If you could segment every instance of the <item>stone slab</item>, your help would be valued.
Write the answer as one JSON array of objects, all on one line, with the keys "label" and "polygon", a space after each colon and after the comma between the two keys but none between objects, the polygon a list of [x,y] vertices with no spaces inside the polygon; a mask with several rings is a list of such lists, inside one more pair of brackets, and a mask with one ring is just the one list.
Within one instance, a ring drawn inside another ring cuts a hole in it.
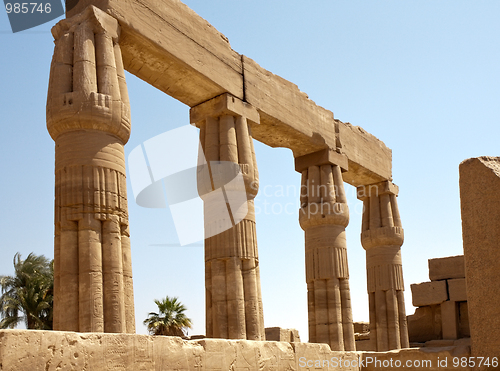
[{"label": "stone slab", "polygon": [[412,302],[415,307],[418,307],[431,305],[440,304],[448,299],[448,295],[447,290],[446,281],[433,281],[429,282],[425,282],[417,284],[411,284],[412,298]]},{"label": "stone slab", "polygon": [[[60,332],[55,331],[11,330],[0,330],[0,370],[5,371],[71,370],[76,371],[164,371],[171,370],[194,371],[213,371],[228,370],[243,371],[266,370],[279,371],[302,370],[339,370],[354,371],[384,369],[392,369],[378,367],[377,361],[400,361],[406,365],[412,364],[416,361],[431,361],[429,370],[437,370],[436,358],[449,359],[448,367],[440,367],[439,370],[451,370],[451,360],[453,356],[468,356],[460,347],[408,349],[386,352],[349,352],[331,351],[329,346],[325,344],[293,343],[266,341],[231,340],[211,339],[188,341],[175,337],[120,334]],[[418,370],[423,368],[405,366],[405,370]]]},{"label": "stone slab", "polygon": [[297,329],[286,329],[278,327],[268,327],[270,328],[265,328],[265,332],[266,340],[269,341],[294,342],[300,342],[300,337]]},{"label": "stone slab", "polygon": [[308,169],[309,166],[319,166],[329,164],[334,165],[338,165],[345,172],[348,168],[348,161],[347,156],[340,154],[335,151],[331,150],[323,150],[302,156],[300,156],[295,158],[295,169],[298,173]]},{"label": "stone slab", "polygon": [[462,227],[466,274],[467,300],[472,350],[473,356],[498,357],[500,346],[500,318],[499,314],[500,292],[500,230],[499,226],[500,214],[500,157],[479,157],[463,161],[459,166]]},{"label": "stone slab", "polygon": [[336,120],[338,124],[339,138],[342,152],[347,155],[349,162],[349,170],[343,174],[344,181],[356,187],[363,185],[367,185],[381,182],[387,180],[392,180],[392,150],[388,148],[385,144],[374,136],[358,126]]},{"label": "stone slab", "polygon": [[467,301],[466,281],[465,278],[459,278],[457,279],[451,279],[447,280],[448,285],[448,289],[450,301],[457,301],[455,302]]},{"label": "stone slab", "polygon": [[370,184],[392,179],[392,152],[382,141],[358,127],[334,119],[332,112],[315,104],[294,84],[264,69],[248,57],[240,55],[232,49],[226,37],[179,0],[79,0],[76,6],[67,13],[68,17],[77,14],[90,5],[98,7],[117,19],[121,27],[120,45],[126,70],[176,99],[192,107],[196,106],[224,93],[228,93],[254,106],[259,111],[261,124],[252,128],[254,138],[272,147],[284,147],[292,150],[295,157],[304,155],[324,149],[335,149],[339,147],[349,160],[349,171],[344,174],[344,181],[355,186]]},{"label": "stone slab", "polygon": [[431,281],[448,279],[459,278],[465,278],[465,271],[464,258],[463,254],[458,256],[454,256],[441,258],[431,259],[428,260],[429,272],[429,278]]}]

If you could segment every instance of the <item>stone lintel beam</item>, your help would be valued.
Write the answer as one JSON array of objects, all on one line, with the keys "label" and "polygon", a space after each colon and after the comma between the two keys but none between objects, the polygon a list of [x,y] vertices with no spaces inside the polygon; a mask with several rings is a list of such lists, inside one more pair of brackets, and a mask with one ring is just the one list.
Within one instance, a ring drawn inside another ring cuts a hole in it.
[{"label": "stone lintel beam", "polygon": [[347,156],[339,153],[334,150],[328,149],[324,149],[319,151],[295,158],[295,170],[300,173],[305,170],[306,170],[311,166],[318,166],[330,164],[331,165],[337,165],[341,167],[342,173],[348,171],[348,161]]},{"label": "stone lintel beam", "polygon": [[259,111],[261,125],[253,127],[253,138],[273,147],[282,147],[291,149],[296,157],[328,148],[339,148],[348,158],[350,170],[343,174],[343,180],[354,186],[370,184],[392,179],[392,154],[390,149],[381,141],[361,128],[335,119],[332,112],[317,105],[294,84],[266,70],[249,58],[238,53],[232,49],[226,37],[182,2],[175,0],[79,0],[67,13],[68,17],[81,13],[88,5],[94,5],[117,19],[121,27],[120,45],[126,70],[176,99],[192,107],[226,93],[249,103]]},{"label": "stone lintel beam", "polygon": [[386,194],[398,196],[399,192],[399,187],[390,181],[386,181],[373,184],[360,186],[357,189],[357,199],[364,200],[372,196],[378,196]]},{"label": "stone lintel beam", "polygon": [[226,93],[221,95],[194,107],[190,109],[190,123],[197,125],[208,117],[218,118],[218,117],[226,115],[245,117],[250,124],[256,125],[260,124],[260,119],[258,111],[249,104]]}]

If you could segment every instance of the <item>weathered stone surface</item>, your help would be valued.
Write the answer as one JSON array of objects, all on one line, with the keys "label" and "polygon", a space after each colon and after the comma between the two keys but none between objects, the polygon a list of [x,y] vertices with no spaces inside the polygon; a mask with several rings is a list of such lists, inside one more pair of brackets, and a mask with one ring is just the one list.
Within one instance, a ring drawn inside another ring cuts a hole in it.
[{"label": "weathered stone surface", "polygon": [[454,256],[441,258],[430,259],[428,260],[429,272],[429,278],[431,281],[448,279],[459,278],[465,278],[465,271],[464,258],[463,254],[458,256]]},{"label": "weathered stone surface", "polygon": [[392,151],[380,140],[360,127],[345,123],[335,120],[338,124],[338,135],[342,151],[349,158],[349,169],[344,176],[344,180],[351,185],[356,186],[372,184],[392,179]]},{"label": "weathered stone surface", "polygon": [[441,309],[440,305],[434,305],[432,306],[428,306],[417,308],[416,309],[414,314],[408,316],[408,329],[410,342],[425,342],[431,340],[435,340],[442,339],[442,324]]},{"label": "weathered stone surface", "polygon": [[446,301],[441,304],[442,328],[442,338],[446,340],[453,340],[458,339],[459,335],[458,319],[458,304],[453,301]]},{"label": "weathered stone surface", "polygon": [[500,214],[500,157],[480,157],[466,160],[461,163],[459,168],[460,176],[460,191],[463,241],[466,271],[467,293],[467,299],[473,356],[498,357],[500,346],[500,318],[499,314],[500,292],[500,230],[499,226]]},{"label": "weathered stone surface", "polygon": [[398,187],[388,181],[357,187],[357,197],[363,201],[363,215],[361,239],[362,246],[366,250],[367,284],[369,299],[370,321],[370,338],[378,352],[409,347],[407,322],[404,301],[404,287],[402,270],[401,249],[403,242],[403,230],[397,200]]},{"label": "weathered stone surface", "polygon": [[373,342],[369,339],[359,339],[361,340],[356,340],[356,350],[359,351],[375,351]]},{"label": "weathered stone surface", "polygon": [[[265,340],[265,334],[255,221],[254,200],[258,190],[258,171],[251,129],[248,122],[259,123],[259,114],[252,106],[228,94],[224,94],[191,109],[190,116],[191,122],[200,127],[200,166],[197,174],[198,192],[204,203],[205,239],[206,335],[211,338],[261,340]],[[221,196],[234,198],[235,193],[238,200],[237,210],[233,210]],[[235,173],[241,172],[240,187],[230,184],[235,177]],[[225,187],[226,195],[222,196],[221,187]],[[221,163],[224,167],[216,168]]]},{"label": "weathered stone surface", "polygon": [[[345,352],[331,351],[328,345],[320,344],[209,339],[192,341],[185,341],[177,337],[153,336],[125,334],[79,333],[48,331],[0,330],[0,364],[3,371],[36,371],[41,370],[54,371],[58,370],[87,371],[119,370],[130,371],[161,371],[174,370],[197,371],[238,370],[264,370],[283,371],[309,369],[329,371],[335,369],[353,371],[386,369],[394,371],[397,367],[384,366],[392,359],[393,365],[402,364],[406,370],[428,369],[433,370],[457,370],[453,366],[452,357],[465,357],[469,355],[467,346],[458,344],[444,348],[434,348],[408,349],[386,352]],[[445,368],[443,361],[438,368],[437,359],[442,361],[447,359],[448,363]]]},{"label": "weathered stone surface", "polygon": [[178,100],[192,107],[226,92],[243,99],[243,78],[241,56],[232,49],[226,37],[219,32],[205,20],[180,1],[139,0],[135,1],[111,0],[79,0],[77,4],[66,16],[70,17],[81,12],[89,5],[93,5],[105,11],[118,20],[122,29],[120,44],[126,70]]},{"label": "weathered stone surface", "polygon": [[300,338],[298,330],[294,329],[285,329],[278,327],[272,327],[268,328],[265,328],[265,332],[266,340],[269,341],[292,342],[300,342]]},{"label": "weathered stone surface", "polygon": [[368,333],[369,331],[369,322],[355,322],[353,323],[354,327],[354,332],[357,333]]},{"label": "weathered stone surface", "polygon": [[253,105],[260,113],[262,124],[254,129],[254,138],[270,146],[290,148],[296,156],[340,146],[349,159],[350,170],[346,173],[345,181],[355,186],[374,183],[390,179],[392,175],[392,152],[385,144],[360,128],[334,119],[332,112],[318,106],[292,83],[264,69],[250,59],[232,50],[227,38],[180,1],[139,0],[135,1],[111,0],[80,0],[67,15],[72,16],[82,11],[89,5],[94,5],[116,18],[121,26],[121,46],[125,69],[164,92],[186,104],[193,107],[224,93],[228,93]]},{"label": "weathered stone surface", "polygon": [[47,128],[55,143],[55,231],[54,254],[54,329],[67,331],[135,333],[135,324],[130,237],[129,239],[124,146],[130,135],[130,109],[124,69],[119,44],[120,27],[115,19],[97,8],[89,6],[85,11],[71,18],[60,21],[52,30],[55,41],[55,46],[50,75],[47,103]]},{"label": "weathered stone surface", "polygon": [[466,281],[465,278],[459,278],[457,279],[451,279],[447,280],[448,285],[449,299],[452,301],[460,302],[463,301],[467,301]]},{"label": "weathered stone surface", "polygon": [[425,282],[417,284],[411,284],[412,298],[412,302],[415,307],[427,306],[430,305],[439,304],[447,300],[448,300],[447,286],[445,281],[434,281],[430,282]]},{"label": "weathered stone surface", "polygon": [[349,220],[349,213],[346,195],[342,178],[342,171],[339,165],[327,162],[326,164],[311,165],[302,171],[299,219],[300,225],[305,232],[306,268],[306,278],[308,294],[308,310],[309,342],[326,343],[334,350],[355,350],[355,342],[349,284],[349,276],[345,230]]},{"label": "weathered stone surface", "polygon": [[468,306],[467,302],[460,302],[459,305],[459,328],[460,336],[463,337],[470,337],[469,315],[468,310]]}]

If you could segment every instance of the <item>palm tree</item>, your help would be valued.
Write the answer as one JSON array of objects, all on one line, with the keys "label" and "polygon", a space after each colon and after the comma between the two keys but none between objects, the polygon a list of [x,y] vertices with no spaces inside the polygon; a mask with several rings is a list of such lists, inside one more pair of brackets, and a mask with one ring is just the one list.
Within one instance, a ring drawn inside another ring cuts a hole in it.
[{"label": "palm tree", "polygon": [[192,327],[192,321],[183,313],[188,309],[175,297],[171,298],[167,296],[163,299],[154,301],[158,308],[158,313],[152,312],[148,314],[148,318],[143,322],[147,327],[148,331],[152,335],[179,336],[185,336],[185,331],[187,334],[187,329]]},{"label": "palm tree", "polygon": [[1,318],[0,325],[1,329],[13,328],[21,322],[25,323],[27,329],[52,330],[53,301],[53,262],[42,255],[40,256],[30,253],[26,259],[22,261],[20,253],[16,253],[13,260],[15,272],[14,276],[0,276],[0,283],[2,291],[0,298],[0,314]]}]

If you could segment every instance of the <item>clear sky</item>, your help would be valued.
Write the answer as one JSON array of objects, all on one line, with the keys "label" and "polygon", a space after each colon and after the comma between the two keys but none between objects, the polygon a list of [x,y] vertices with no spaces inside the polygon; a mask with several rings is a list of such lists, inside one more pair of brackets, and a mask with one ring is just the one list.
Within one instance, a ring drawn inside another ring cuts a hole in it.
[{"label": "clear sky", "polygon": [[[393,178],[400,188],[399,202],[405,235],[403,258],[407,313],[413,314],[409,284],[428,280],[427,259],[462,254],[458,166],[466,158],[484,155],[499,156],[500,72],[500,3],[496,0],[463,1],[459,0],[372,0],[274,1],[262,0],[186,0],[188,5],[228,37],[233,49],[252,58],[265,68],[295,83],[318,104],[334,112],[336,118],[362,127],[386,143],[393,151]],[[13,274],[12,259],[16,252],[53,255],[54,144],[45,127],[45,105],[53,41],[48,24],[12,35],[5,10],[0,9],[0,175],[1,210],[0,215],[0,274]],[[304,238],[298,222],[298,191],[300,176],[294,170],[292,152],[286,149],[274,149],[256,142],[261,189],[255,205],[260,206],[257,221],[265,325],[298,328],[303,340],[307,340],[307,310],[304,259]],[[152,299],[177,295],[187,307],[194,324],[191,334],[204,334],[204,268],[202,243],[180,248],[169,209],[144,209],[135,204],[129,182],[129,205],[132,240],[137,333],[147,333],[142,321],[155,307]],[[127,73],[132,112],[132,135],[125,149],[126,153],[152,137],[188,123],[188,108],[133,76]],[[353,316],[356,321],[368,320],[365,265],[365,253],[360,244],[361,204],[355,198],[354,189],[346,184],[351,214],[347,235]]]}]

